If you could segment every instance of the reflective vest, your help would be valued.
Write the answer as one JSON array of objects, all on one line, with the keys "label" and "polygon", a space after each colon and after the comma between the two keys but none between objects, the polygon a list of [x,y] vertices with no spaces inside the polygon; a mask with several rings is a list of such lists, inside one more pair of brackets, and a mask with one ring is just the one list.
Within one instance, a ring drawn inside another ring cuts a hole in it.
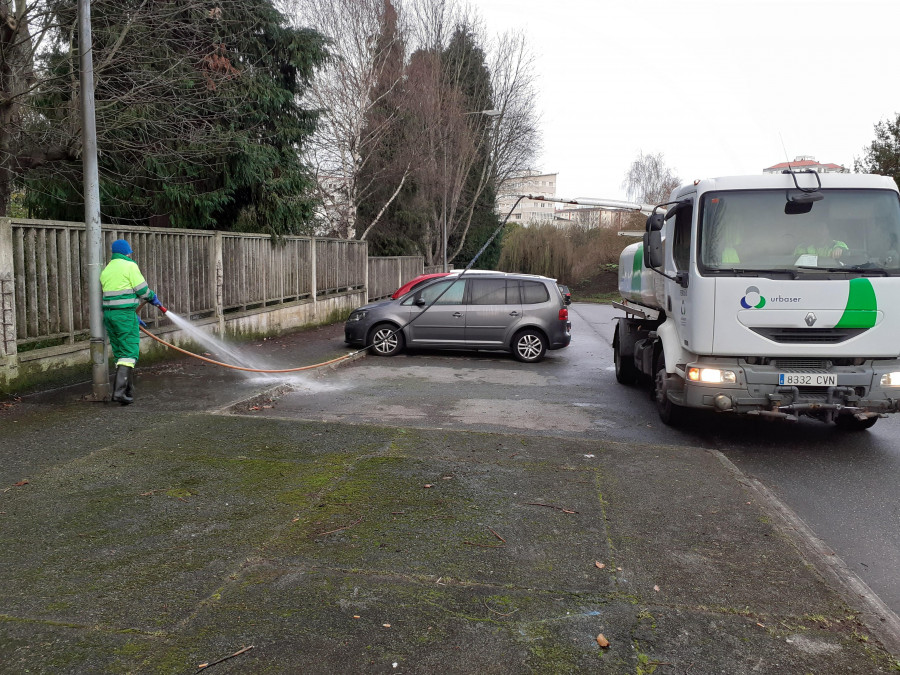
[{"label": "reflective vest", "polygon": [[136,263],[127,256],[116,253],[101,273],[100,278],[102,289],[102,309],[127,309],[134,310],[139,306],[141,300],[151,301],[156,294],[149,288]]}]

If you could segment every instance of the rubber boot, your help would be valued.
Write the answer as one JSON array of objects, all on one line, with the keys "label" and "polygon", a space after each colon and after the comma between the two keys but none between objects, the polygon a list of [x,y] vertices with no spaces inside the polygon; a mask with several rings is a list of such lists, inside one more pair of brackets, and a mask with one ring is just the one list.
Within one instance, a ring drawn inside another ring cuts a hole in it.
[{"label": "rubber boot", "polygon": [[133,368],[128,368],[127,379],[126,383],[125,396],[128,401],[132,402],[134,398],[134,384],[135,368],[131,367]]},{"label": "rubber boot", "polygon": [[123,406],[132,403],[133,399],[127,393],[128,382],[132,368],[120,364],[117,368],[112,401],[121,403]]}]

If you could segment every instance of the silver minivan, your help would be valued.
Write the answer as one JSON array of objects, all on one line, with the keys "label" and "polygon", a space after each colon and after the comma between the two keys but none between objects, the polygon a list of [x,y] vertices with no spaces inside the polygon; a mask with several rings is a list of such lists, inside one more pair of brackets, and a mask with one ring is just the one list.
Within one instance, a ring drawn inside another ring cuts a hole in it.
[{"label": "silver minivan", "polygon": [[482,272],[477,275],[436,279],[399,298],[365,305],[353,311],[345,324],[345,343],[372,347],[373,354],[392,357],[406,347],[449,349],[492,349],[509,351],[522,362],[539,362],[547,351],[567,347],[571,340],[571,326],[566,305],[555,280],[542,276],[497,272],[488,274]]}]

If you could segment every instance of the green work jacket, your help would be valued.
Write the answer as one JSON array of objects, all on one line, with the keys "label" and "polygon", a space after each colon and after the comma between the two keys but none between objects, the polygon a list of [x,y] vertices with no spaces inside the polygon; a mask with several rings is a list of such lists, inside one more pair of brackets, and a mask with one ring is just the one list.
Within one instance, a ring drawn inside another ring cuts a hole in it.
[{"label": "green work jacket", "polygon": [[126,255],[115,253],[109,263],[101,273],[100,278],[102,289],[102,306],[104,310],[111,309],[136,309],[142,300],[150,301],[155,297],[155,293],[149,288],[136,263]]}]

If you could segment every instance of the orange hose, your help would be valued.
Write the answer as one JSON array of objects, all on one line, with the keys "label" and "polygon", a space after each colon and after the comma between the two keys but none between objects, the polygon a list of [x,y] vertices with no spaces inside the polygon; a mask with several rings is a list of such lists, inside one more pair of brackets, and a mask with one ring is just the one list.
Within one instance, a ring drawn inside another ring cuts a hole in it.
[{"label": "orange hose", "polygon": [[147,335],[158,342],[172,349],[181,353],[215,365],[221,366],[232,369],[250,372],[267,373],[281,373],[294,372],[313,369],[341,361],[354,356],[364,350],[360,350],[325,362],[301,367],[286,369],[257,369],[232,365],[213,360],[185,350],[161,339],[142,326],[140,330]]}]

